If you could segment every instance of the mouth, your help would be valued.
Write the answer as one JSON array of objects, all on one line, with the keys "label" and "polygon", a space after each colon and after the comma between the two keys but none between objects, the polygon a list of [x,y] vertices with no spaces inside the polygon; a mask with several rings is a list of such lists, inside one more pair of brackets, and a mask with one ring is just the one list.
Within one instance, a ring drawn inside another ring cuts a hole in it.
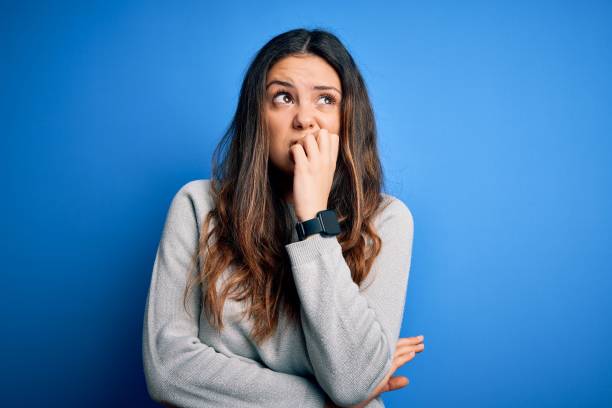
[{"label": "mouth", "polygon": [[309,134],[313,134],[314,136],[315,132],[314,131],[310,131],[303,134],[299,137],[296,139],[290,141],[289,143],[289,147],[290,147],[294,144],[297,143],[307,135]]}]

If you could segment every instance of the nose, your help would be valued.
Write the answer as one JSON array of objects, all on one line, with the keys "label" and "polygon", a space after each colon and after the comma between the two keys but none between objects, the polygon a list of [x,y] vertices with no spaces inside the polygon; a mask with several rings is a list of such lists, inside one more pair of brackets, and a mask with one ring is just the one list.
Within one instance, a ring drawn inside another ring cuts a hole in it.
[{"label": "nose", "polygon": [[316,117],[313,112],[311,108],[307,106],[302,105],[298,107],[298,108],[293,120],[293,128],[301,130],[312,130],[316,125]]}]

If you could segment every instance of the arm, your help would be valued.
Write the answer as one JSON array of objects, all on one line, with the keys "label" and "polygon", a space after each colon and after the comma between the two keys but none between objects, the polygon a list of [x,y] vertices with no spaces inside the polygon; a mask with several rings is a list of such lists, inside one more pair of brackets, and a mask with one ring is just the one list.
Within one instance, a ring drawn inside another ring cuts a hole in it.
[{"label": "arm", "polygon": [[377,231],[383,241],[381,251],[373,263],[372,270],[360,287],[353,282],[350,270],[344,258],[337,238],[316,234],[305,239],[286,245],[302,307],[301,314],[307,349],[319,384],[336,404],[346,406],[354,405],[366,400],[391,368],[392,360],[402,321],[411,257],[413,234],[413,220],[409,209],[399,199],[395,199],[383,212],[377,224]]},{"label": "arm", "polygon": [[182,298],[192,257],[197,246],[198,232],[194,204],[189,189],[184,186],[175,196],[171,204],[157,252],[146,302],[143,326],[143,360],[145,377],[148,391],[152,399],[167,406],[188,407],[203,407],[207,406],[224,407],[323,407],[325,396],[318,384],[303,377],[274,371],[253,361],[226,356],[200,341],[198,334],[201,292],[197,289],[190,293],[187,304],[191,317],[185,311]]}]

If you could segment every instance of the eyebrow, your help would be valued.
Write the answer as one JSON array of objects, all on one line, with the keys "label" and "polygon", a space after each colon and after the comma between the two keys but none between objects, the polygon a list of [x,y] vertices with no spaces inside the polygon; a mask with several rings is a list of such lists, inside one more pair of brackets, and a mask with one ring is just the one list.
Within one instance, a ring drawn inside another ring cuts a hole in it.
[{"label": "eyebrow", "polygon": [[[270,86],[274,84],[277,84],[292,88],[294,88],[294,85],[288,82],[279,80],[272,80],[266,85],[266,89]],[[311,89],[318,90],[334,90],[339,93],[338,94],[342,95],[342,93],[336,88],[332,86],[320,85],[316,85],[318,86],[313,86],[313,88]]]}]

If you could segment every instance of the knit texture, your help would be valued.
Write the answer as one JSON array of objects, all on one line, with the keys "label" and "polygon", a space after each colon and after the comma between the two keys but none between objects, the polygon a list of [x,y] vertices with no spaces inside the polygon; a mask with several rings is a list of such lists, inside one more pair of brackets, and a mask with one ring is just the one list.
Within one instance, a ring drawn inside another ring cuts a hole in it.
[{"label": "knit texture", "polygon": [[[173,198],[168,211],[156,255],[145,305],[142,345],[144,372],[148,391],[153,401],[178,407],[233,407],[323,407],[326,396],[339,406],[351,406],[365,400],[390,370],[402,322],[411,258],[413,235],[413,217],[407,206],[397,198],[382,192],[385,200],[392,201],[373,222],[382,242],[382,248],[367,277],[360,285],[354,283],[337,238],[315,234],[300,242],[294,229],[292,242],[285,245],[301,305],[301,322],[296,324],[281,316],[276,333],[261,345],[256,345],[249,335],[253,326],[251,321],[241,316],[244,304],[228,299],[223,308],[224,330],[220,333],[210,326],[200,306],[201,290],[193,290],[187,300],[189,314],[184,310],[183,297],[189,272],[196,273],[191,262],[197,248],[200,226],[213,205],[209,192],[210,179],[192,180],[181,187]],[[368,408],[385,407],[380,396],[368,404]],[[217,284],[218,289],[231,271],[229,267]],[[291,216],[297,222],[292,206]]]}]

